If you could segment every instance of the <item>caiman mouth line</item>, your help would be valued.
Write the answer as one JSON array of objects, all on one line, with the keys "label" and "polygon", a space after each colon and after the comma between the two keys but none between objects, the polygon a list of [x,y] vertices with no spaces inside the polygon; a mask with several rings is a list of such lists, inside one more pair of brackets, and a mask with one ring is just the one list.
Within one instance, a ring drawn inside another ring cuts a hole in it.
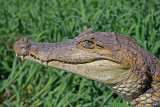
[{"label": "caiman mouth line", "polygon": [[[104,58],[100,58],[89,60],[87,60],[83,62],[73,62],[58,60],[54,59],[46,60],[48,61],[42,60],[34,55],[29,53],[30,54],[26,54],[20,55],[16,53],[17,54],[15,55],[20,57],[23,62],[24,60],[24,58],[28,56],[29,56],[35,59],[36,60],[40,61],[42,65],[43,62],[45,62],[45,66],[48,66],[48,63],[55,61],[56,61],[66,64],[74,64],[72,65],[80,64],[84,64],[88,63],[99,60],[109,60]],[[112,62],[114,62],[113,60]],[[116,63],[117,63],[117,62],[116,61]]]}]

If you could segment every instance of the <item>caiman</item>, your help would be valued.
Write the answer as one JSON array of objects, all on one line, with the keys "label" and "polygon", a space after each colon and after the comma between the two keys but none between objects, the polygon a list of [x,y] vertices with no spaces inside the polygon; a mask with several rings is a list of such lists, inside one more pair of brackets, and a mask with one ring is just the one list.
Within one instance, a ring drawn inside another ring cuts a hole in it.
[{"label": "caiman", "polygon": [[93,80],[101,82],[105,84],[112,90],[126,100],[132,105],[138,107],[160,107],[160,59],[156,58],[152,53],[145,50],[138,45],[136,41],[132,40],[129,36],[122,35],[112,32],[94,32],[90,27],[89,29],[80,34],[74,38],[67,41],[56,43],[47,43],[35,42],[30,40],[26,38],[21,39],[14,44],[14,49],[16,53],[22,60],[27,59],[44,65],[53,67],[79,75],[87,78]]}]

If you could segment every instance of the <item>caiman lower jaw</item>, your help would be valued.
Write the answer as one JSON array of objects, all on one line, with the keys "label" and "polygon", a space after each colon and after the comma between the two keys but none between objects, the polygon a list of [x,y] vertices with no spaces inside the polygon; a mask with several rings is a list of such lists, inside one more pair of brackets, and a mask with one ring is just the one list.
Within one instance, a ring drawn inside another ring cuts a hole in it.
[{"label": "caiman lower jaw", "polygon": [[29,60],[42,64],[46,66],[50,66],[56,68],[66,71],[71,72],[75,74],[77,74],[90,79],[101,82],[107,84],[114,84],[118,83],[122,81],[129,76],[131,72],[131,68],[127,67],[129,66],[124,66],[115,62],[113,62],[109,60],[102,59],[98,60],[98,59],[94,61],[85,63],[75,63],[59,61],[54,60],[52,61],[46,61],[48,62],[43,61],[38,58],[37,58],[31,54],[29,55],[18,55],[22,60],[26,59]]}]

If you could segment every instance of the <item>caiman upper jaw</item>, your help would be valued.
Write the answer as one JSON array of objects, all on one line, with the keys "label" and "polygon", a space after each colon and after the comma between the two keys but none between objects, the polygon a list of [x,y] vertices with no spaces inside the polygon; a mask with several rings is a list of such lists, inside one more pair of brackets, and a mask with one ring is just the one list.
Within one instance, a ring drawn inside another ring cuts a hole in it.
[{"label": "caiman upper jaw", "polygon": [[[102,33],[96,32],[96,33],[91,29],[89,29],[78,36],[70,40],[64,42],[56,43],[40,43],[29,40],[27,38],[23,38],[18,41],[14,44],[14,49],[18,57],[19,55],[22,60],[24,59],[24,56],[30,56],[43,62],[56,61],[65,62],[75,64],[79,64],[86,63],[94,61],[98,59],[99,60],[101,59],[113,61],[113,62],[121,64],[122,60],[124,61],[123,54],[120,53],[122,52],[118,49],[119,47],[116,41],[113,40],[117,37],[115,37],[115,33],[110,33],[100,32]],[[116,46],[116,50],[115,48]]]}]

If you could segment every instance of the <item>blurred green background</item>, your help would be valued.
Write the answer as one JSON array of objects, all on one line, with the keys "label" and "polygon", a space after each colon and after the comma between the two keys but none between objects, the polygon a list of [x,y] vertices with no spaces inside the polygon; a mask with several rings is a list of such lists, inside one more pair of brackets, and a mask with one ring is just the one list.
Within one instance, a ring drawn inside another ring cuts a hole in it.
[{"label": "blurred green background", "polygon": [[13,48],[14,42],[24,37],[40,42],[55,42],[64,41],[72,38],[90,27],[95,31],[117,32],[117,33],[131,36],[141,46],[146,50],[150,51],[158,57],[160,57],[160,3],[156,0],[0,0],[0,107],[125,107],[129,107],[128,102],[108,89],[104,84],[92,81],[73,74],[49,67],[47,68],[39,64],[28,61],[21,63],[19,59],[15,55]]}]

